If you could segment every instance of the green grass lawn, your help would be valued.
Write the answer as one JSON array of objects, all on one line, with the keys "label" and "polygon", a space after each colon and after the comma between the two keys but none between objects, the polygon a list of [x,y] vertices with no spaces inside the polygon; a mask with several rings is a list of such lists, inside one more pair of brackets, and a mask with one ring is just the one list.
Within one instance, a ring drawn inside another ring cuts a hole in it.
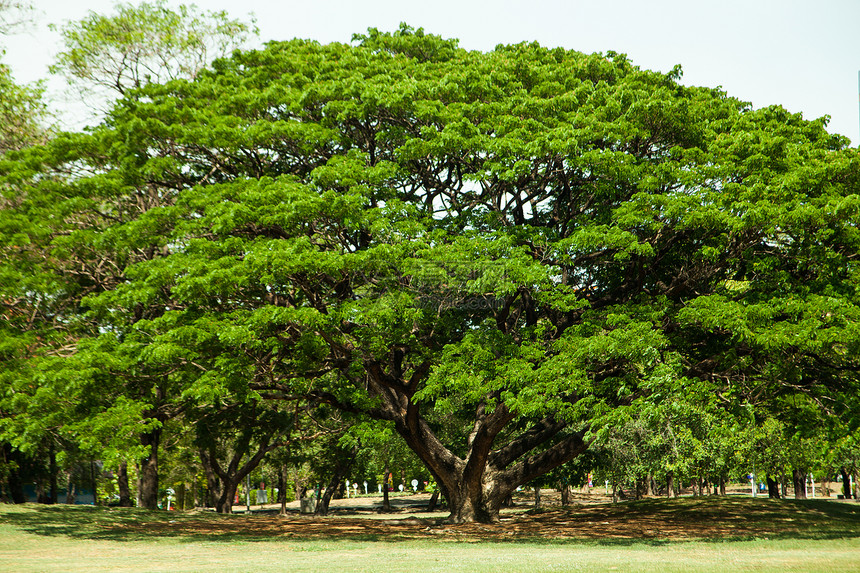
[{"label": "green grass lawn", "polygon": [[[742,499],[655,500],[604,506],[583,506],[514,515],[500,525],[451,526],[418,519],[391,522],[354,516],[317,519],[271,515],[223,516],[205,512],[158,512],[78,506],[0,505],[0,571],[173,571],[378,571],[382,572],[465,571],[535,572],[546,571],[860,571],[860,504],[810,500],[806,502]],[[663,534],[636,533],[660,530]]]}]

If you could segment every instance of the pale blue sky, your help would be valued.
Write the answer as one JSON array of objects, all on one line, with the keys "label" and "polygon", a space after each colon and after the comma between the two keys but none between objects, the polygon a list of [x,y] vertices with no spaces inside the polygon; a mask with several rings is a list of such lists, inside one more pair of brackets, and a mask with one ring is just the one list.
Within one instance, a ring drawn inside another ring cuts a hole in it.
[{"label": "pale blue sky", "polygon": [[[809,118],[831,115],[830,130],[860,141],[858,110],[858,70],[860,66],[860,0],[726,0],[703,2],[692,0],[568,0],[443,0],[415,2],[382,0],[355,1],[339,0],[268,1],[260,0],[198,0],[194,3],[205,10],[227,10],[233,17],[245,17],[249,11],[257,15],[261,41],[308,37],[322,42],[349,41],[353,32],[363,32],[370,26],[393,31],[401,21],[441,36],[459,38],[462,48],[488,50],[497,44],[536,40],[542,44],[590,52],[613,50],[626,53],[640,67],[666,71],[681,63],[686,85],[722,86],[729,94],[753,103],[757,107],[778,103]],[[111,12],[113,0],[32,0],[41,14],[36,29],[6,39],[6,59],[21,82],[47,77],[47,68],[58,49],[57,36],[47,30],[47,24],[82,18],[88,11]],[[62,85],[54,81],[50,94],[55,100]]]}]

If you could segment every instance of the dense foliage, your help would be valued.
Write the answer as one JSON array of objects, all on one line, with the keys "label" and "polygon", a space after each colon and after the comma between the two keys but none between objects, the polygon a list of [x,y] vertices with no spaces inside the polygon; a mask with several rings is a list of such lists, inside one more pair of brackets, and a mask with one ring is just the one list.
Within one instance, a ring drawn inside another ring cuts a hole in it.
[{"label": "dense foliage", "polygon": [[[195,410],[248,412],[276,402],[307,414],[316,404],[390,424],[428,468],[449,503],[454,521],[493,520],[510,491],[577,457],[594,441],[641,418],[641,431],[660,432],[672,419],[779,418],[810,434],[825,425],[840,436],[857,428],[858,309],[858,157],[844,139],[777,106],[757,110],[715,89],[680,86],[678,70],[665,74],[638,69],[622,54],[593,55],[523,43],[480,54],[406,26],[392,34],[371,30],[349,45],[293,40],[220,60],[191,80],[180,79],[127,92],[102,125],[88,134],[68,134],[3,163],[4,192],[15,207],[3,211],[3,252],[12,267],[22,258],[35,268],[5,294],[69,333],[69,350],[47,339],[20,392],[37,397],[40,385],[61,380],[88,412],[112,412],[111,423],[133,433],[153,452],[159,443],[153,429]],[[44,270],[54,283],[25,287]]]}]

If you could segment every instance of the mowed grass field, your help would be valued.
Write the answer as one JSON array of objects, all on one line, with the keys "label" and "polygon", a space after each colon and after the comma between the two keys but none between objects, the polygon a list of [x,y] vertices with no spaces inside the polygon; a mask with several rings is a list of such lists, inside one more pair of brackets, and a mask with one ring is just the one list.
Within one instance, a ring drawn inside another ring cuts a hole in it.
[{"label": "mowed grass field", "polygon": [[733,497],[711,498],[651,499],[628,503],[580,505],[504,513],[501,524],[451,526],[419,513],[400,513],[386,520],[375,514],[345,513],[323,518],[267,513],[222,516],[209,512],[148,512],[144,510],[79,506],[0,505],[0,571],[20,572],[81,571],[375,571],[384,572],[465,571],[534,572],[543,571],[860,571],[860,504],[854,502],[774,500]]}]

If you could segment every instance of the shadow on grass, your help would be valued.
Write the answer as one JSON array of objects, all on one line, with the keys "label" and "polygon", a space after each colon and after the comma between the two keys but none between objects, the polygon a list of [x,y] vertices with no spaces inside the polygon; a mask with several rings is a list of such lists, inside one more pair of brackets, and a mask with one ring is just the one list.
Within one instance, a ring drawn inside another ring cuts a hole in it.
[{"label": "shadow on grass", "polygon": [[178,542],[345,541],[358,542],[393,542],[422,540],[449,542],[486,542],[626,546],[635,545],[658,546],[684,541],[697,541],[719,543],[757,539],[818,540],[860,537],[860,504],[820,500],[780,500],[708,497],[704,498],[651,499],[625,503],[558,507],[520,513],[495,524],[446,525],[435,519],[380,520],[355,517],[333,517],[317,519],[297,516],[283,517],[270,514],[244,515],[221,515],[210,512],[170,512],[84,506],[0,506],[0,523],[30,534],[49,537],[60,536],[90,540],[135,541],[174,539]]}]

